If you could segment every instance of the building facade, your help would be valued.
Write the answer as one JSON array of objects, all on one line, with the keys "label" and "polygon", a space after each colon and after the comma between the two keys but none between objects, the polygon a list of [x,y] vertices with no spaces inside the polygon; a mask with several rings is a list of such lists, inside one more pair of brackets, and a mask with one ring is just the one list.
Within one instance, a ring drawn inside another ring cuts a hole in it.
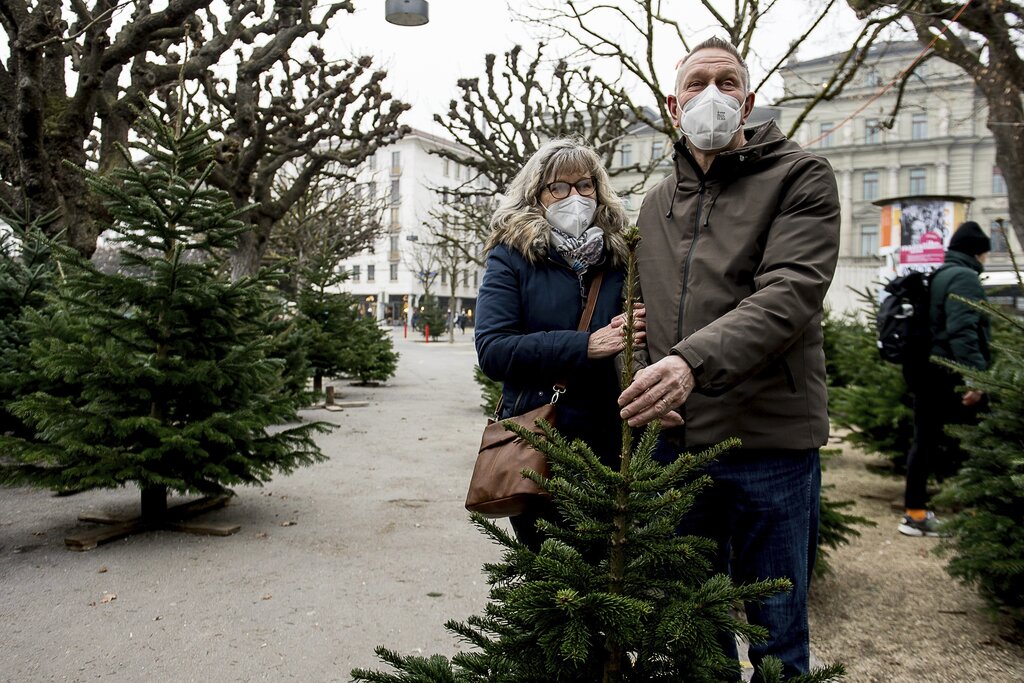
[{"label": "building facade", "polygon": [[[986,126],[987,106],[971,80],[957,67],[936,57],[922,62],[915,68],[905,86],[898,111],[892,115],[900,90],[895,85],[886,90],[914,61],[923,48],[916,42],[894,42],[873,47],[860,71],[837,98],[819,102],[793,136],[803,146],[829,159],[836,174],[842,209],[840,265],[828,298],[832,310],[855,310],[863,305],[851,288],[862,290],[871,286],[888,267],[881,242],[881,202],[892,198],[924,195],[969,197],[965,218],[978,222],[992,237],[993,249],[988,268],[994,271],[1009,266],[1007,246],[1016,244],[1008,220],[1007,188],[995,159],[995,144]],[[783,71],[785,95],[810,95],[830,78],[845,52],[815,59],[790,61]],[[782,106],[779,110],[780,127],[787,131],[800,113],[799,107]]]},{"label": "building facade", "polygon": [[426,292],[437,297],[442,310],[450,308],[454,314],[465,313],[472,319],[482,270],[472,263],[462,263],[456,269],[455,301],[451,303],[451,274],[429,245],[435,241],[431,233],[439,209],[445,203],[448,190],[477,182],[468,167],[430,153],[442,147],[466,155],[472,152],[456,143],[419,130],[414,130],[394,144],[380,149],[363,164],[358,173],[359,186],[371,197],[385,197],[384,234],[369,248],[340,263],[350,276],[342,287],[361,300],[363,312],[394,324],[411,322]]}]

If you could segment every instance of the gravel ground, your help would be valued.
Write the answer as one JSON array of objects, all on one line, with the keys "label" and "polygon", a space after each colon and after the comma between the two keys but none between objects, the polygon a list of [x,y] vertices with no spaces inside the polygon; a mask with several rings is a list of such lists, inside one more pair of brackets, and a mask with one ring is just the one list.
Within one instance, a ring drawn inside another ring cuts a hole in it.
[{"label": "gravel ground", "polygon": [[974,590],[955,581],[944,571],[944,560],[933,552],[939,539],[905,537],[896,531],[901,513],[893,509],[893,502],[902,500],[903,480],[869,471],[866,466],[880,461],[844,447],[840,455],[827,461],[823,481],[837,485],[828,495],[836,500],[855,500],[854,513],[876,521],[877,527],[860,527],[862,535],[829,555],[835,571],[812,585],[811,621],[813,650],[822,660],[846,663],[849,683],[951,683],[955,682],[1018,683],[1024,680],[1024,648],[1009,641],[1005,630],[990,617]]},{"label": "gravel ground", "polygon": [[[339,412],[308,410],[303,417],[333,422],[340,428],[320,441],[330,461],[276,478],[263,489],[240,489],[229,507],[207,514],[206,521],[241,525],[237,535],[219,538],[160,531],[141,534],[82,553],[65,550],[64,535],[90,527],[75,520],[80,513],[132,513],[139,501],[135,489],[90,492],[62,498],[31,489],[0,489],[0,681],[23,683],[58,681],[347,681],[352,667],[379,667],[372,650],[379,644],[403,652],[453,654],[460,645],[443,628],[444,621],[480,612],[487,594],[480,565],[495,558],[495,549],[468,522],[461,505],[483,422],[471,369],[475,359],[469,333],[451,345],[403,340],[399,329],[395,344],[402,355],[397,376],[381,388],[337,384],[342,400],[368,402]],[[851,545],[833,552],[835,574],[815,583],[812,607],[812,650],[819,660],[846,662],[851,682],[1024,682],[1024,650],[1002,638],[973,592],[947,578],[929,540],[900,537],[890,502],[900,495],[901,483],[866,471],[867,458],[848,452],[830,463],[825,479],[838,485],[835,498],[857,500],[857,513],[879,521]]]}]

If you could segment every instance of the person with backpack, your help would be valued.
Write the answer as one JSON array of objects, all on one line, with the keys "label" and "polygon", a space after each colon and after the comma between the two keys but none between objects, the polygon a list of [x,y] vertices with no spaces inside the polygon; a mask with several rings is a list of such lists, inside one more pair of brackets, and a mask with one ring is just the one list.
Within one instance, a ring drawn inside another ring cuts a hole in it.
[{"label": "person with backpack", "polygon": [[[940,477],[954,473],[963,460],[958,441],[944,432],[948,424],[971,424],[982,404],[983,393],[972,388],[961,395],[959,388],[965,382],[959,373],[929,361],[928,354],[904,362],[904,375],[913,397],[914,429],[913,443],[908,453],[904,503],[905,512],[897,531],[908,536],[941,536],[941,523],[928,508],[927,481],[932,472]],[[928,309],[931,355],[984,371],[990,364],[990,321],[982,311],[958,297],[971,301],[986,301],[980,279],[991,245],[990,239],[975,221],[966,221],[956,230],[949,243],[943,265],[929,278]]]}]

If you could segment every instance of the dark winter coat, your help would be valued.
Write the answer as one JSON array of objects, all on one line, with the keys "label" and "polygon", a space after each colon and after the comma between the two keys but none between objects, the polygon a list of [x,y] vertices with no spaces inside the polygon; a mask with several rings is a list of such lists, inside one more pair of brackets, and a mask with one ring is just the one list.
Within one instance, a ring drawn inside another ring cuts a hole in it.
[{"label": "dark winter coat", "polygon": [[693,369],[697,387],[681,409],[686,425],[668,433],[690,446],[712,445],[728,437],[740,437],[744,448],[811,449],[825,444],[829,433],[822,327],[823,301],[838,259],[840,212],[835,177],[827,161],[798,147],[771,122],[746,131],[746,145],[717,155],[705,175],[684,144],[675,144],[675,172],[646,195],[638,219],[642,240],[638,250],[638,269],[647,315],[648,349],[653,362],[672,352],[683,357]]},{"label": "dark winter coat", "polygon": [[[503,405],[499,418],[519,415],[550,401],[555,383],[563,379],[567,389],[558,401],[557,427],[566,437],[583,439],[606,460],[618,454],[621,431],[617,401],[620,390],[612,358],[589,360],[587,354],[590,333],[604,326],[622,310],[623,269],[606,269],[596,308],[587,332],[576,331],[585,303],[583,295],[595,273],[604,267],[600,264],[589,269],[583,278],[579,278],[557,252],[534,254],[533,264],[519,251],[499,242],[489,253],[477,303],[475,342],[481,369],[490,378],[503,383]],[[614,240],[613,248],[622,244],[621,240]],[[534,244],[545,244],[539,238]]]},{"label": "dark winter coat", "polygon": [[930,281],[930,323],[933,342],[931,354],[953,360],[964,365],[983,370],[988,368],[991,359],[990,348],[991,331],[989,317],[967,303],[950,296],[956,295],[975,301],[985,301],[986,297],[979,278],[984,266],[974,257],[957,251],[949,250],[945,256],[943,266],[935,272]]}]

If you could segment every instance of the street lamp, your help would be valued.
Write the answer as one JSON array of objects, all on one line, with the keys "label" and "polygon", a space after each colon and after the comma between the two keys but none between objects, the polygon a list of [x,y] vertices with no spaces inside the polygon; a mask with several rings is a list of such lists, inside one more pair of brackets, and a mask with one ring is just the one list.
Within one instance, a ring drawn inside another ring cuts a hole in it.
[{"label": "street lamp", "polygon": [[428,23],[428,0],[386,0],[385,5],[386,20],[390,23],[402,26],[419,26]]}]

